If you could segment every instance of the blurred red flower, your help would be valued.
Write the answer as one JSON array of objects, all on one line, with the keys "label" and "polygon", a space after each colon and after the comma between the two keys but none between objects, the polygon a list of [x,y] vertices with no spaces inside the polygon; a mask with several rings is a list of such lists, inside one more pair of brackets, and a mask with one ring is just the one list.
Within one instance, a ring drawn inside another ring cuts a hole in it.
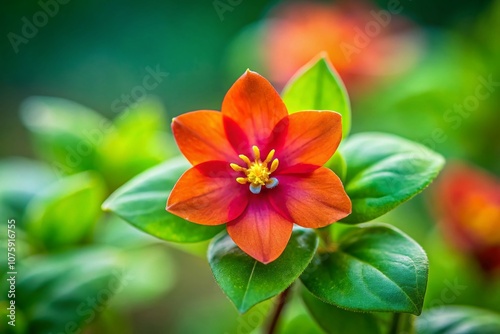
[{"label": "blurred red flower", "polygon": [[221,112],[205,110],[190,112],[174,118],[172,126],[174,136],[181,151],[193,166],[181,176],[170,195],[167,204],[168,211],[192,222],[205,225],[217,225],[227,223],[227,231],[235,243],[245,252],[262,263],[269,263],[279,257],[285,248],[291,235],[293,223],[310,228],[324,227],[350,214],[352,206],[340,180],[330,169],[322,167],[336,151],[341,139],[341,114],[328,111],[304,111],[289,115],[281,98],[268,81],[255,72],[246,71],[229,90],[224,99]]},{"label": "blurred red flower", "polygon": [[398,73],[411,66],[418,58],[421,47],[418,34],[410,22],[397,14],[403,10],[401,3],[393,0],[386,10],[378,9],[363,1],[327,3],[303,2],[288,3],[274,8],[266,26],[263,49],[264,59],[271,80],[280,86],[284,85],[301,65],[305,63],[324,50],[350,90],[364,88],[373,77]]},{"label": "blurred red flower", "polygon": [[500,181],[492,175],[480,169],[462,164],[454,164],[448,168],[439,181],[435,198],[441,225],[446,237],[459,249],[472,255],[478,262],[485,272],[490,273],[500,268]]}]

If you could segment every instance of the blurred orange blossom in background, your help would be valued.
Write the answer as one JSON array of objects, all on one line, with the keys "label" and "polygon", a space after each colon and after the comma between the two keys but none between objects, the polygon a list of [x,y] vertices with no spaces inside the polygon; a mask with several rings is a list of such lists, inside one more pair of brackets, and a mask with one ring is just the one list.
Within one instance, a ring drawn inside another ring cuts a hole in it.
[{"label": "blurred orange blossom in background", "polygon": [[368,3],[360,1],[344,1],[330,4],[326,3],[302,2],[280,5],[272,10],[265,28],[262,51],[269,78],[279,86],[283,86],[299,67],[320,52],[325,51],[349,89],[363,89],[374,83],[374,78],[398,74],[412,66],[420,56],[423,42],[421,34],[409,20],[399,15],[404,7],[398,0],[390,0],[387,10],[379,9]]},{"label": "blurred orange blossom in background", "polygon": [[486,273],[491,274],[500,268],[500,181],[494,176],[476,167],[455,163],[446,170],[439,181],[435,194],[435,204],[443,232],[449,241],[460,250],[472,256]]}]

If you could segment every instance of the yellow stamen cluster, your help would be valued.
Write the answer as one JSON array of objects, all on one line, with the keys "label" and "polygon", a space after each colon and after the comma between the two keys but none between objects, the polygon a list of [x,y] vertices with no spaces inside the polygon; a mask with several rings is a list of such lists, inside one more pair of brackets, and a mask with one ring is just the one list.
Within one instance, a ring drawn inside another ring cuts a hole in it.
[{"label": "yellow stamen cluster", "polygon": [[[279,159],[273,159],[275,153],[274,149],[270,151],[264,161],[261,160],[261,154],[259,149],[256,145],[252,147],[254,158],[253,162],[245,155],[238,155],[247,165],[247,167],[242,167],[234,163],[229,164],[232,169],[238,172],[243,172],[246,176],[236,178],[236,181],[241,184],[250,183],[250,191],[255,194],[260,193],[262,185],[267,187],[265,188],[274,188],[278,183],[278,179],[269,176],[278,168],[279,163]],[[271,163],[270,167],[267,166]]]}]

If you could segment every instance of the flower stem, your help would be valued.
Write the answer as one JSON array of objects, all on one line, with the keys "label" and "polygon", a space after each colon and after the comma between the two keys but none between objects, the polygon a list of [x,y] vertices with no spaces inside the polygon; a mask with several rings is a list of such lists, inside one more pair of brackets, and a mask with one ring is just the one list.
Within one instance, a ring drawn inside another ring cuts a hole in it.
[{"label": "flower stem", "polygon": [[278,303],[277,303],[270,322],[268,328],[267,333],[270,334],[274,334],[275,331],[286,302],[286,300],[288,296],[291,289],[291,286],[284,291],[279,295],[278,299]]},{"label": "flower stem", "polygon": [[392,319],[390,328],[388,333],[391,334],[405,333],[410,334],[415,334],[415,319],[416,317],[410,314],[404,313],[394,313]]},{"label": "flower stem", "polygon": [[391,326],[388,334],[398,334],[399,328],[400,317],[400,313],[394,313],[392,319]]}]

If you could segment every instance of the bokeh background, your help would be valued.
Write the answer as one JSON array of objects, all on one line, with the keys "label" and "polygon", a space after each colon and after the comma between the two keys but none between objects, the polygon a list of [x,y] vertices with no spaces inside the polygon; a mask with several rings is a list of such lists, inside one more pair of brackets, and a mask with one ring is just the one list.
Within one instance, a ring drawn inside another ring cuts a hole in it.
[{"label": "bokeh background", "polygon": [[[113,1],[40,0],[2,3],[0,57],[0,204],[2,224],[2,273],[7,271],[7,219],[16,219],[17,291],[17,333],[76,332],[79,328],[88,333],[248,333],[265,320],[267,304],[256,308],[241,317],[217,287],[204,256],[205,244],[175,246],[149,237],[118,218],[102,213],[99,205],[115,189],[140,172],[178,154],[168,131],[171,117],[196,109],[218,109],[229,86],[248,68],[262,73],[280,91],[293,74],[319,52],[326,52],[346,84],[352,101],[353,133],[364,131],[390,132],[424,144],[444,155],[449,163],[437,181],[427,191],[377,221],[392,223],[416,239],[428,253],[431,268],[426,308],[457,304],[474,306],[500,313],[500,38],[500,1],[397,0],[357,1],[266,1],[259,0]],[[280,332],[292,332],[300,327],[304,333],[321,333],[312,322],[300,302],[294,302],[287,310]],[[2,279],[0,331],[13,330],[5,324],[6,282]]]}]

